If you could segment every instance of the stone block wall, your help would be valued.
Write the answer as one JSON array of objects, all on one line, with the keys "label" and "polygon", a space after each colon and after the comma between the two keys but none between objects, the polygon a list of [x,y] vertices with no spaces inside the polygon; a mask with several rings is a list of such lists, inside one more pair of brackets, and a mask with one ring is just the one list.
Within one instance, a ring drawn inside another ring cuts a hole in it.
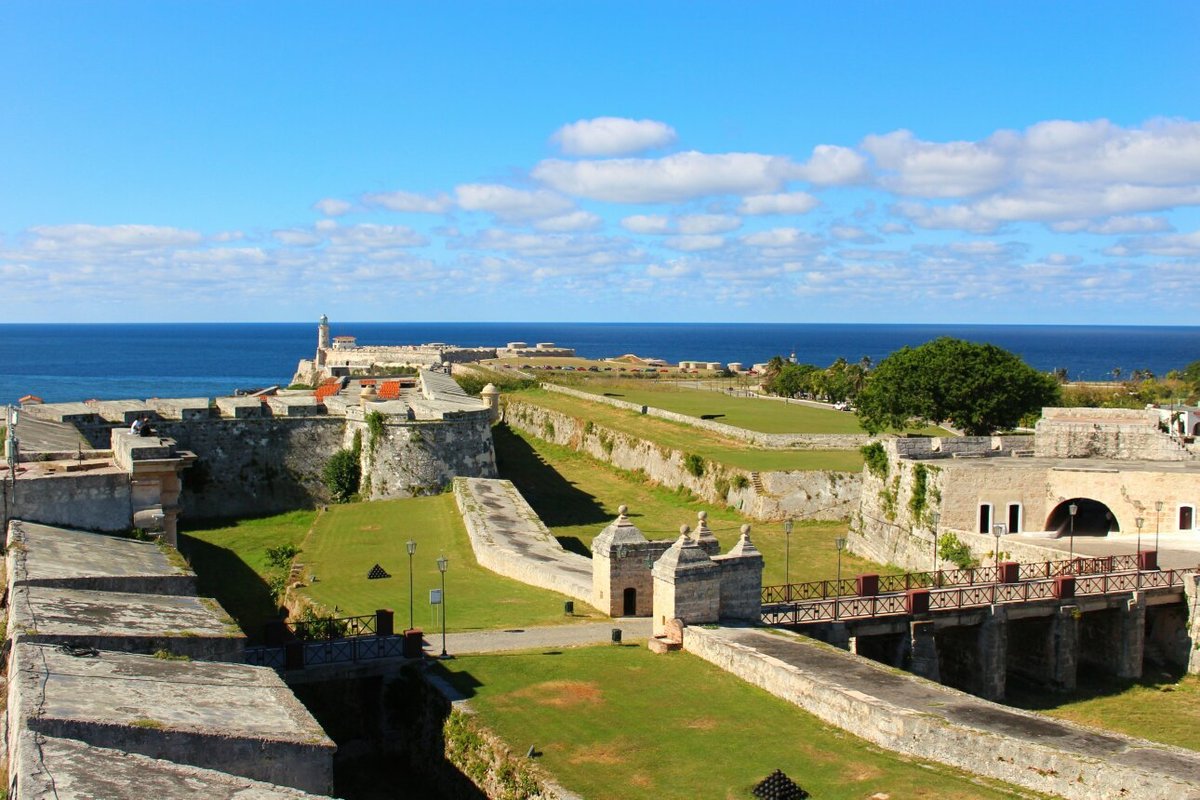
[{"label": "stone block wall", "polygon": [[1085,408],[1045,408],[1036,428],[1036,456],[1056,458],[1102,458],[1122,460],[1185,461],[1194,457],[1181,443],[1159,429],[1159,412],[1155,410]]},{"label": "stone block wall", "polygon": [[[829,519],[848,518],[857,504],[861,478],[858,473],[826,471],[805,471],[761,473],[759,478],[766,492],[759,493],[749,471],[705,461],[703,475],[696,476],[686,468],[686,453],[600,426],[587,420],[506,397],[502,419],[510,426],[553,443],[567,446],[623,469],[643,472],[651,479],[666,486],[687,488],[706,501],[738,507],[744,514],[756,519],[780,519],[789,515]],[[745,488],[733,488],[734,481],[745,482]]]},{"label": "stone block wall", "polygon": [[357,409],[349,409],[342,445],[349,448],[356,432],[361,435],[362,495],[369,499],[381,499],[439,493],[457,476],[493,478],[497,475],[488,411],[461,414],[438,422],[407,420],[397,416],[386,416],[381,436],[374,440],[368,425]]},{"label": "stone block wall", "polygon": [[594,394],[554,384],[543,383],[540,388],[594,402],[598,402],[710,431],[723,436],[765,448],[832,450],[857,449],[874,439],[865,434],[779,434],[763,433],[648,406],[643,406],[614,398]]},{"label": "stone block wall", "polygon": [[15,486],[11,480],[4,480],[4,491],[0,493],[0,519],[16,518],[43,524],[88,530],[112,532],[129,530],[131,526],[132,489],[129,474],[113,469],[103,469],[94,471],[18,477]]}]

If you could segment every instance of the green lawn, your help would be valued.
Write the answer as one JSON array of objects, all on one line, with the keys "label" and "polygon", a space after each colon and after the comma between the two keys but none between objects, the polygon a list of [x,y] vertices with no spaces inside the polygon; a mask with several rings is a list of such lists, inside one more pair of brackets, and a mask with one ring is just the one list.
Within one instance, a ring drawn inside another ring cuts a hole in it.
[{"label": "green lawn", "polygon": [[1080,686],[1075,692],[1064,695],[1038,691],[1010,682],[1007,703],[1091,726],[1194,750],[1200,750],[1200,677],[1165,674],[1148,666],[1146,677],[1136,682],[1120,681],[1102,676],[1088,676],[1080,669]]},{"label": "green lawn", "polygon": [[286,544],[299,545],[312,526],[317,516],[316,512],[302,510],[266,517],[242,520],[216,527],[180,531],[179,548],[197,573],[200,595],[215,597],[252,640],[258,638],[266,621],[278,614],[278,607],[266,577],[271,570],[266,558],[266,549]]},{"label": "green lawn", "polygon": [[[752,521],[730,508],[711,505],[660,486],[567,447],[555,445],[501,425],[492,429],[501,476],[510,479],[564,546],[586,554],[593,538],[616,517],[619,505],[629,505],[631,518],[649,539],[677,538],[681,523],[695,527],[697,511],[704,510],[709,513],[709,524],[726,550],[736,542],[740,525]],[[837,568],[837,553],[832,541],[846,534],[847,523],[837,521],[799,521],[791,537],[790,558],[785,558],[785,536],[780,523],[752,523],[752,540],[765,556],[764,584],[783,584],[786,560],[792,582],[833,578]],[[843,576],[889,569],[845,552],[842,558]]]},{"label": "green lawn", "polygon": [[[600,615],[577,602],[575,617],[563,616],[563,602],[571,598],[496,575],[477,564],[452,494],[335,506],[318,520],[311,536],[302,545],[303,551],[298,558],[320,579],[300,591],[313,601],[340,614],[368,614],[381,607],[395,610],[397,626],[408,626],[408,557],[405,544],[410,539],[418,544],[413,560],[414,624],[432,631],[435,612],[429,601],[429,590],[441,587],[436,561],[442,553],[450,560],[446,576],[447,630],[458,631],[518,627],[576,621],[587,615],[600,619]],[[393,577],[368,581],[367,574],[377,562]]]},{"label": "green lawn", "polygon": [[920,763],[882,750],[820,721],[815,717],[688,654],[652,655],[644,646],[628,645],[461,657],[438,666],[469,699],[482,721],[520,754],[533,745],[540,754],[537,763],[566,788],[592,800],[608,798],[750,798],[753,785],[778,768],[819,800],[860,800],[881,792],[893,800],[1028,797],[1032,795],[933,763]]},{"label": "green lawn", "polygon": [[[716,462],[751,471],[831,470],[856,472],[862,469],[862,456],[857,450],[798,450],[753,448],[745,443],[688,425],[646,416],[639,413],[540,389],[532,389],[513,394],[514,399],[558,411],[576,417],[585,417],[598,425],[690,454],[696,454]],[[767,404],[771,401],[746,401]]]},{"label": "green lawn", "polygon": [[[732,395],[721,392],[683,387],[671,382],[621,381],[592,381],[582,381],[572,388],[640,405],[650,406],[698,418],[704,418],[741,428],[766,433],[865,434],[856,414],[794,402]],[[905,431],[934,436],[949,435],[947,431],[936,427],[923,427]]]}]

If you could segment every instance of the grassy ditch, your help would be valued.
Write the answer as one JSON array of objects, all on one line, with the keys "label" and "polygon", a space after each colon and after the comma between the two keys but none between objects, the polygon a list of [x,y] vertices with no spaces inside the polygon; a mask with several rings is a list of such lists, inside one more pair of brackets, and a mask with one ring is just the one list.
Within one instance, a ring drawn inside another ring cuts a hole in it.
[{"label": "grassy ditch", "polygon": [[[576,418],[585,418],[597,425],[672,449],[700,456],[719,463],[752,471],[828,470],[857,472],[863,467],[862,455],[856,450],[813,450],[763,449],[692,426],[648,416],[639,413],[544,390],[536,389],[513,394],[514,399],[560,412]],[[770,401],[749,401],[770,405]]]},{"label": "grassy ditch", "polygon": [[535,747],[538,764],[568,789],[588,798],[750,798],[753,785],[779,768],[814,797],[827,800],[868,798],[879,792],[891,798],[1001,798],[1031,795],[936,764],[916,762],[881,750],[686,653],[657,657],[639,645],[459,657],[439,666],[468,698],[483,722],[517,753]]},{"label": "grassy ditch", "polygon": [[[593,538],[616,517],[619,505],[628,504],[632,521],[650,539],[677,538],[680,524],[696,525],[697,512],[704,509],[709,515],[709,524],[726,550],[736,542],[741,524],[751,521],[733,509],[699,502],[693,495],[654,484],[639,474],[625,471],[564,446],[556,445],[502,425],[492,429],[501,476],[510,479],[565,547],[586,554]],[[752,540],[765,556],[764,584],[784,583],[786,561],[792,582],[834,578],[837,567],[837,552],[833,545],[834,538],[846,535],[847,523],[835,521],[798,521],[790,538],[790,559],[781,523],[752,523]],[[842,554],[844,576],[889,569],[847,553]]]}]

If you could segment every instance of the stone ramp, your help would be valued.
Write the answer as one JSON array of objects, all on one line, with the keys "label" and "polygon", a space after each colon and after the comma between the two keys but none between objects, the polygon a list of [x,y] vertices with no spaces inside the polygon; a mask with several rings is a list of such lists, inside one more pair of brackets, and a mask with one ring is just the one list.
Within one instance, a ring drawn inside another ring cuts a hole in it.
[{"label": "stone ramp", "polygon": [[22,452],[55,452],[91,450],[91,446],[76,428],[69,424],[36,417],[28,413],[19,413],[15,431]]},{"label": "stone ramp", "polygon": [[454,480],[455,498],[469,535],[476,558],[480,565],[504,576],[538,587],[558,592],[593,605],[592,559],[564,550],[511,482],[506,480],[459,477]]},{"label": "stone ramp", "polygon": [[1125,797],[1143,800],[1195,800],[1200,797],[1200,753],[1093,729],[996,704],[883,666],[795,634],[751,628],[685,628],[683,648],[843,729],[890,750],[934,760],[1031,789],[1077,800]]}]

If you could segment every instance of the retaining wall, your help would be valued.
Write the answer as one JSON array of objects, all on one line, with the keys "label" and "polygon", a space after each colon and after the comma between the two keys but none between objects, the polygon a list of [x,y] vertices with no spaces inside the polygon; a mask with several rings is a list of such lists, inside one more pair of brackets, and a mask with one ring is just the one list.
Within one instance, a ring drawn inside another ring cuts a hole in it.
[{"label": "retaining wall", "polygon": [[826,471],[805,471],[758,473],[763,492],[755,486],[753,472],[704,460],[702,475],[696,475],[688,469],[688,454],[549,409],[506,396],[503,419],[509,425],[539,438],[580,451],[625,470],[644,472],[650,479],[666,486],[686,488],[707,502],[734,506],[753,519],[776,520],[789,516],[831,519],[847,519],[858,504],[862,477],[857,473]]},{"label": "retaining wall", "polygon": [[649,406],[644,406],[615,398],[582,391],[554,384],[543,383],[540,388],[594,402],[599,402],[702,429],[727,437],[765,448],[829,450],[846,450],[857,449],[873,440],[871,436],[864,434],[846,434],[764,433]]}]

